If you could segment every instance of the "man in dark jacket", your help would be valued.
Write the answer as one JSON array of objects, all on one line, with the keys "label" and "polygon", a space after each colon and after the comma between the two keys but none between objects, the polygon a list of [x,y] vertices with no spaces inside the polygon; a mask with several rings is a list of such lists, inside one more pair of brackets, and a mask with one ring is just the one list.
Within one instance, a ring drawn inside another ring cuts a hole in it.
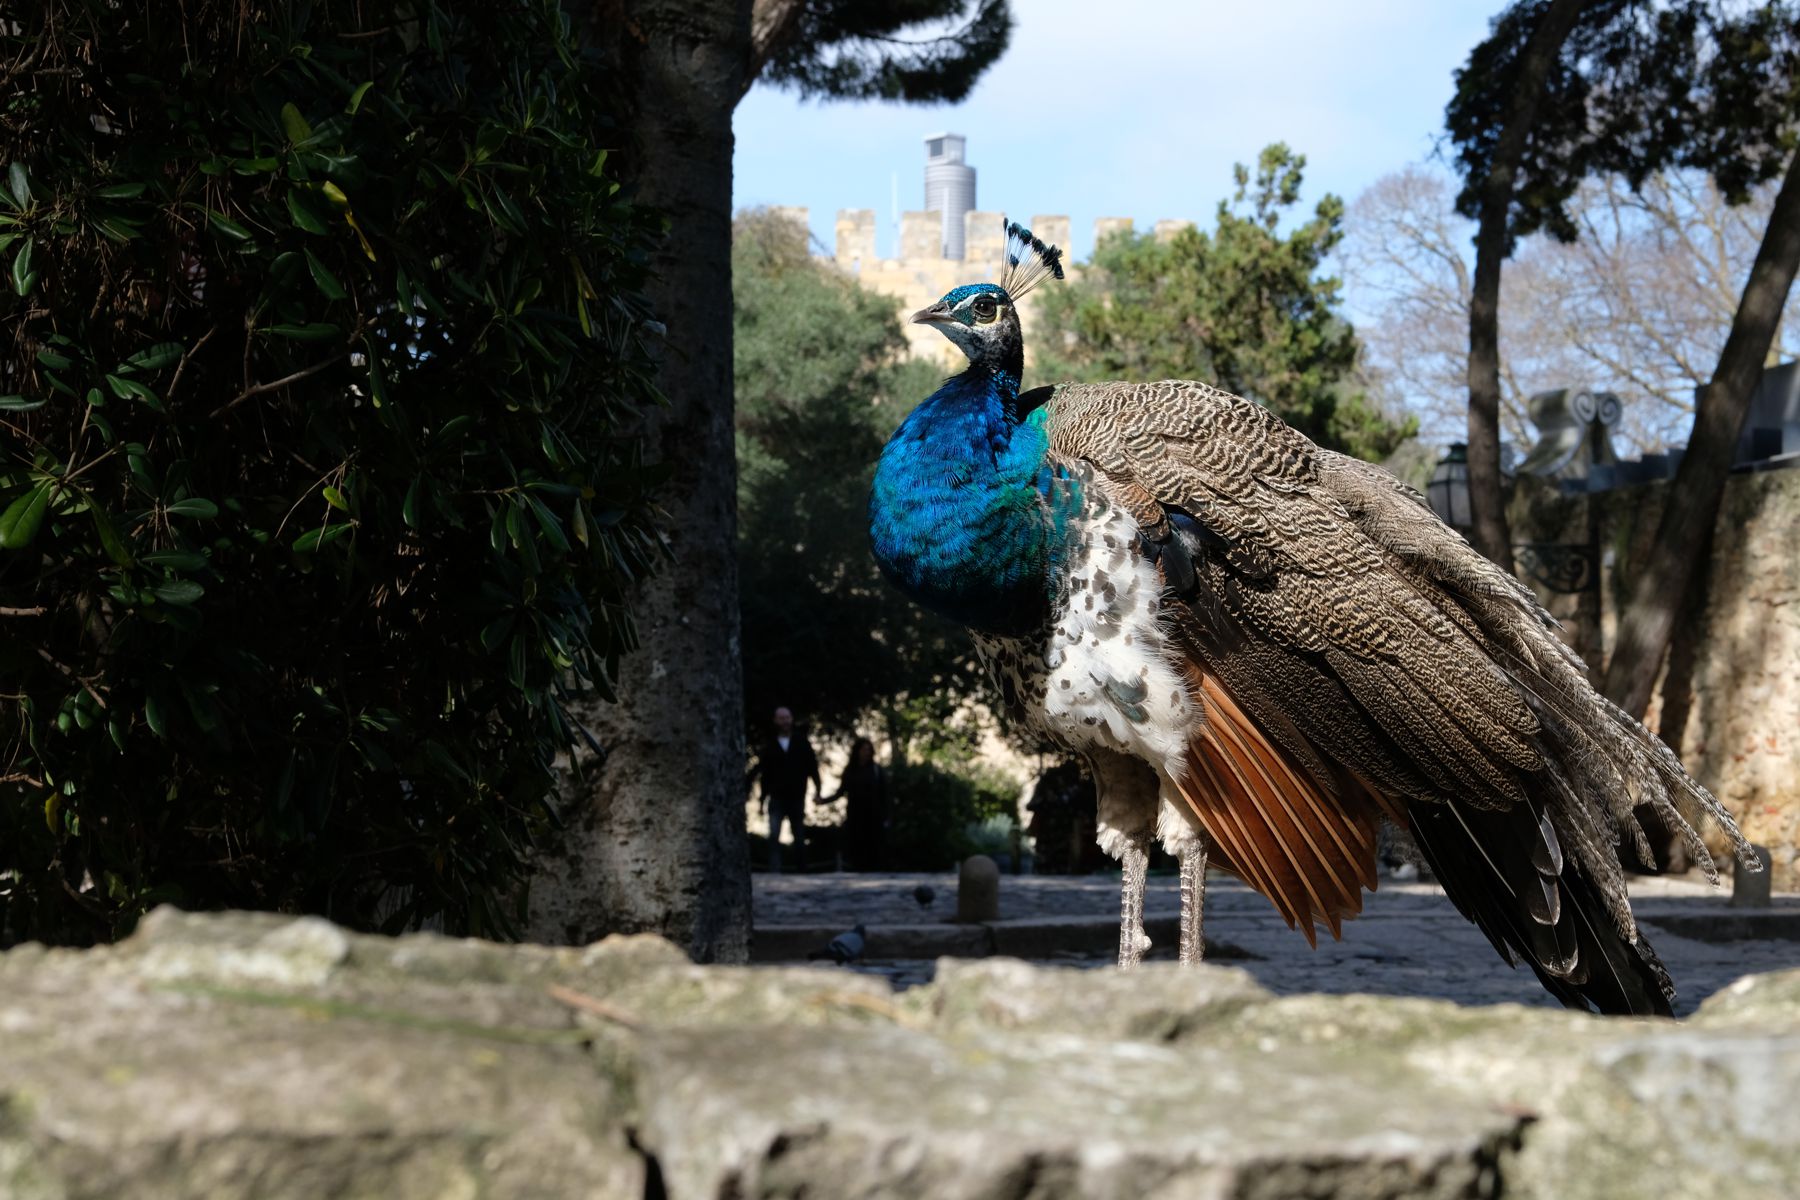
[{"label": "man in dark jacket", "polygon": [[823,796],[816,754],[805,736],[796,732],[792,711],[781,706],[774,711],[774,734],[760,749],[748,779],[753,781],[760,775],[762,783],[762,797],[769,816],[770,869],[778,874],[781,867],[780,830],[785,819],[791,827],[798,869],[805,871],[805,811],[808,779],[816,796]]}]

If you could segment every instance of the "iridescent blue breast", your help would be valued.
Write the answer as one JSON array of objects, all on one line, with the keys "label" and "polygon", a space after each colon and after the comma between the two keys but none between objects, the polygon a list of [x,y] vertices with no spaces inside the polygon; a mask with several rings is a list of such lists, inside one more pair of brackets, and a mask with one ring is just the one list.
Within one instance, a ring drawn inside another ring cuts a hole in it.
[{"label": "iridescent blue breast", "polygon": [[1071,523],[1081,509],[1082,484],[1072,468],[1050,457],[1041,418],[1013,423],[998,405],[982,403],[953,380],[909,417],[883,450],[870,499],[871,540],[877,562],[896,586],[921,605],[979,631],[1020,637],[1043,627],[1058,589],[1058,569],[1067,555]]}]

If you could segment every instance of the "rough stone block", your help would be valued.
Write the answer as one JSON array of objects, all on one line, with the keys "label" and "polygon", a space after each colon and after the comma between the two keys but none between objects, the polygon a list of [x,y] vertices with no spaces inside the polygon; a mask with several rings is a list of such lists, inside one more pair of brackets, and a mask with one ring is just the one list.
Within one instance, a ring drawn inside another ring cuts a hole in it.
[{"label": "rough stone block", "polygon": [[1174,1040],[1183,1031],[1272,997],[1241,968],[1204,964],[1196,969],[1176,971],[1161,963],[1136,972],[1041,967],[1012,958],[940,961],[931,986],[906,995],[906,1004],[929,1014],[934,1026],[951,1033],[998,1027],[1036,1032]]},{"label": "rough stone block", "polygon": [[853,268],[874,263],[876,259],[876,215],[873,209],[854,210],[846,209],[838,212],[835,230],[835,258],[842,267]]},{"label": "rough stone block", "polygon": [[1041,240],[1048,244],[1058,246],[1063,250],[1065,266],[1069,265],[1071,254],[1071,227],[1070,218],[1065,215],[1045,215],[1032,216],[1030,227],[1033,233]]},{"label": "rough stone block", "polygon": [[1158,242],[1166,242],[1171,240],[1182,231],[1194,228],[1194,222],[1189,220],[1171,219],[1165,219],[1156,221],[1153,227],[1153,235]]},{"label": "rough stone block", "polygon": [[[724,1029],[680,1031],[644,1040],[635,1059],[643,1108],[638,1138],[655,1153],[670,1197],[814,1195],[989,1200],[1028,1195],[1049,1200],[1122,1200],[1126,1197],[1477,1197],[1495,1152],[1515,1136],[1524,1118],[1428,1072],[1371,1056],[1322,1064],[1303,1044],[1193,1050],[1147,1039],[1119,1044],[1077,1033],[1007,1033],[993,1022],[948,1038],[931,1029],[872,1025],[864,1031],[768,1029],[751,1040]],[[1083,986],[1082,972],[1030,976],[1031,987]],[[1408,1128],[1404,1137],[1389,1132],[1398,1119]]]},{"label": "rough stone block", "polygon": [[1800,969],[1743,977],[1705,1000],[1689,1024],[1707,1027],[1762,1026],[1800,1023]]},{"label": "rough stone block", "polygon": [[992,858],[984,855],[973,855],[962,863],[959,874],[957,900],[957,921],[963,923],[996,921],[999,916],[999,896],[1000,876],[998,866]]},{"label": "rough stone block", "polygon": [[964,215],[965,229],[963,260],[973,269],[997,272],[1003,256],[1005,243],[1005,217],[1000,211],[972,210]]},{"label": "rough stone block", "polygon": [[942,213],[933,211],[912,211],[901,214],[899,259],[903,262],[939,260],[944,256]]},{"label": "rough stone block", "polygon": [[769,211],[771,215],[788,221],[798,226],[810,241],[810,209],[806,206],[771,205]]},{"label": "rough stone block", "polygon": [[1094,242],[1096,246],[1107,237],[1120,232],[1130,232],[1133,228],[1134,223],[1132,218],[1126,217],[1100,217],[1094,221]]},{"label": "rough stone block", "polygon": [[421,935],[388,939],[266,914],[181,914],[162,910],[123,945],[78,951],[22,946],[0,955],[0,1198],[243,1200],[589,1197],[846,1196],[948,1200],[1121,1200],[1125,1197],[1359,1197],[1365,1200],[1589,1200],[1670,1194],[1773,1200],[1800,1196],[1800,971],[1744,979],[1718,994],[1687,1022],[1609,1019],[1553,1010],[1354,995],[1272,995],[1238,969],[1150,964],[1134,971],[1045,969],[1009,959],[939,963],[936,982],[894,997],[882,980],[840,969],[698,967],[661,939],[618,936],[582,949],[508,945]]}]

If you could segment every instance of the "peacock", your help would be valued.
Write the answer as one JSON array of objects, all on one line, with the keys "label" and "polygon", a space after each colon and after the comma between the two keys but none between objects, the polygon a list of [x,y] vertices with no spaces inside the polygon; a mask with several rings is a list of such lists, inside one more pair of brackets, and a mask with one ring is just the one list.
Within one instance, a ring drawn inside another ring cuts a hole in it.
[{"label": "peacock", "polygon": [[1001,281],[957,287],[911,318],[941,331],[970,362],[907,416],[880,455],[869,504],[872,552],[885,576],[916,602],[968,627],[1006,714],[1087,760],[1098,789],[1100,846],[1122,864],[1120,966],[1135,966],[1149,947],[1141,915],[1152,838],[1180,861],[1179,961],[1199,962],[1207,862],[1245,880],[1315,945],[1319,924],[1337,936],[1376,885],[1376,834],[1384,819],[1410,838],[1454,904],[1514,967],[1522,960],[1564,1005],[1609,1013],[1670,1014],[1672,979],[1633,919],[1618,847],[1623,839],[1652,862],[1640,817],[1651,813],[1716,880],[1713,860],[1679,806],[1704,812],[1724,830],[1747,868],[1758,865],[1731,816],[1651,732],[1597,693],[1534,594],[1439,520],[1417,492],[1378,467],[1319,447],[1258,404],[1198,381],[1068,383],[1024,389],[1019,301],[1043,280],[1064,278],[1061,251],[1009,223]]}]

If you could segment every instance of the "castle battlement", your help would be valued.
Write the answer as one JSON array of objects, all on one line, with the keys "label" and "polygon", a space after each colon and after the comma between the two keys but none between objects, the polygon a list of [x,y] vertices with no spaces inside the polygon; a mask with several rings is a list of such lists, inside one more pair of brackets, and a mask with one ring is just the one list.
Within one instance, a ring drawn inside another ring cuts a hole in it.
[{"label": "castle battlement", "polygon": [[[876,254],[877,218],[874,209],[841,209],[836,216],[833,262],[867,288],[893,296],[902,319],[957,286],[995,276],[1004,251],[1006,214],[996,211],[974,210],[961,214],[963,254],[960,258],[946,257],[945,246],[956,244],[946,227],[946,214],[936,211],[913,211],[901,213],[897,257],[883,259]],[[907,323],[903,326],[913,354],[953,364],[960,359],[954,346],[930,328]],[[1067,215],[1037,214],[1027,224],[1041,240],[1065,248],[1065,267],[1073,273],[1079,270],[1067,257],[1072,223]],[[1101,217],[1094,222],[1094,240],[1135,228],[1132,217]],[[1154,237],[1167,240],[1194,223],[1186,220],[1159,220],[1152,226]],[[810,210],[804,206],[777,206],[770,210],[809,229]],[[1028,320],[1039,292],[1021,302],[1022,316]]]}]

